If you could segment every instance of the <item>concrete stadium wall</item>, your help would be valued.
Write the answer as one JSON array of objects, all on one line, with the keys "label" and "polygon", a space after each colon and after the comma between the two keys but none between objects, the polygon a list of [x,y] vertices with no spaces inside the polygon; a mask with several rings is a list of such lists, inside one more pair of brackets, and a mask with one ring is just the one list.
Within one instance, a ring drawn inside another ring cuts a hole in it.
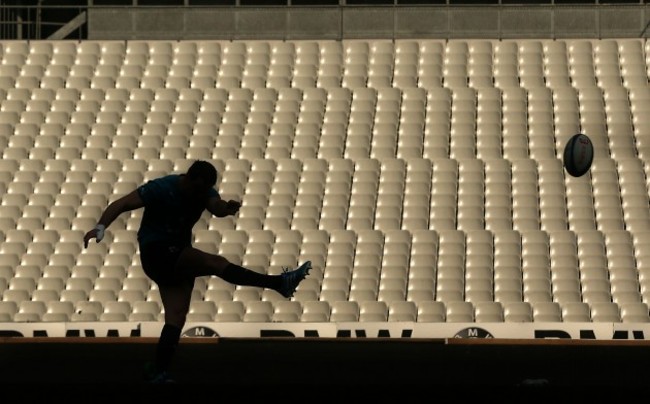
[{"label": "concrete stadium wall", "polygon": [[160,39],[217,39],[230,40],[259,38],[285,40],[396,39],[423,38],[604,38],[649,36],[649,30],[644,31],[650,19],[650,4],[628,5],[556,5],[432,6],[396,6],[267,7],[91,7],[88,12],[88,40],[136,39],[153,40]]}]

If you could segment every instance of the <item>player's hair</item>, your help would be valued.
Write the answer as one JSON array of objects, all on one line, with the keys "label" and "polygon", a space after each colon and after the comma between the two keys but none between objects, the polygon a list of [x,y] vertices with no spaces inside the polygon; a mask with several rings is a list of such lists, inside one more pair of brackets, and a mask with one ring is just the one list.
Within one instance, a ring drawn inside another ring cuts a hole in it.
[{"label": "player's hair", "polygon": [[201,179],[211,186],[213,186],[216,184],[217,176],[217,171],[214,166],[210,163],[206,161],[200,160],[196,160],[189,168],[187,172],[187,176],[191,179]]}]

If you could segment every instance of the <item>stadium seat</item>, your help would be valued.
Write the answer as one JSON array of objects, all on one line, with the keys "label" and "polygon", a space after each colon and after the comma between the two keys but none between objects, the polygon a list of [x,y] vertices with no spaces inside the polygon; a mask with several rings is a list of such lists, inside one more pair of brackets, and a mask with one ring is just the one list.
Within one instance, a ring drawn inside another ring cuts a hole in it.
[{"label": "stadium seat", "polygon": [[41,315],[41,320],[45,322],[66,322],[70,321],[72,316],[74,312],[74,304],[71,302],[65,302],[53,300],[47,302],[47,307],[46,312]]},{"label": "stadium seat", "polygon": [[475,320],[477,323],[484,322],[504,322],[504,309],[501,303],[492,301],[481,301],[474,303],[475,307]]},{"label": "stadium seat", "polygon": [[271,321],[276,322],[299,322],[302,314],[303,314],[303,309],[302,304],[298,301],[292,301],[280,300],[273,303],[274,310]]},{"label": "stadium seat", "polygon": [[591,317],[593,322],[612,322],[617,323],[621,322],[621,317],[620,310],[618,304],[611,302],[595,302],[590,305],[591,313]]},{"label": "stadium seat", "polygon": [[415,302],[409,301],[394,301],[389,303],[388,310],[388,321],[391,322],[404,322],[402,321],[415,322],[417,319],[417,306]]},{"label": "stadium seat", "polygon": [[562,322],[562,312],[560,304],[556,302],[536,302],[532,304],[533,312],[533,321],[538,322]]},{"label": "stadium seat", "polygon": [[632,302],[628,303],[624,303],[620,304],[620,311],[621,321],[626,322],[645,323],[649,321],[648,317],[648,311],[646,303],[638,302]]},{"label": "stadium seat", "polygon": [[590,308],[588,304],[583,302],[569,302],[562,304],[562,317],[563,321],[568,322],[591,322],[591,315]]},{"label": "stadium seat", "polygon": [[358,302],[354,301],[349,301],[335,301],[331,303],[330,322],[354,322],[359,321],[360,311],[360,306]]},{"label": "stadium seat", "polygon": [[380,301],[364,301],[360,303],[359,322],[386,322],[388,319],[388,306],[386,302]]},{"label": "stadium seat", "polygon": [[156,302],[152,301],[136,301],[132,303],[132,307],[131,314],[129,314],[129,321],[157,321],[158,317],[161,313],[161,309],[160,305]]},{"label": "stadium seat", "polygon": [[506,302],[504,305],[504,322],[533,322],[533,310],[531,306],[528,302],[516,302]]},{"label": "stadium seat", "polygon": [[446,311],[446,322],[465,322],[470,323],[475,321],[475,309],[474,305],[470,302],[462,301],[449,301],[445,303]]},{"label": "stadium seat", "polygon": [[213,320],[221,322],[242,322],[245,312],[245,305],[240,301],[226,301],[220,303],[217,307],[217,312],[214,316]]},{"label": "stadium seat", "polygon": [[306,301],[302,303],[303,307],[303,311],[300,320],[302,322],[326,322],[330,321],[331,309],[330,305],[328,301]]},{"label": "stadium seat", "polygon": [[243,321],[246,322],[270,322],[272,317],[274,313],[274,309],[272,303],[268,301],[251,301],[246,303],[245,314],[244,312]]}]

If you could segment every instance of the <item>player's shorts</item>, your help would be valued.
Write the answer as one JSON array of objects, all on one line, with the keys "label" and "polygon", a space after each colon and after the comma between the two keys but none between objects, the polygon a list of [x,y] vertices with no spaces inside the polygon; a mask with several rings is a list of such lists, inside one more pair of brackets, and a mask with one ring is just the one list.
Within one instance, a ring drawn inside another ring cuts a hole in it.
[{"label": "player's shorts", "polygon": [[177,284],[184,279],[188,279],[179,268],[176,268],[176,264],[183,249],[190,246],[173,244],[163,241],[149,242],[144,246],[140,246],[140,258],[143,270],[148,277],[159,285],[172,284]]}]

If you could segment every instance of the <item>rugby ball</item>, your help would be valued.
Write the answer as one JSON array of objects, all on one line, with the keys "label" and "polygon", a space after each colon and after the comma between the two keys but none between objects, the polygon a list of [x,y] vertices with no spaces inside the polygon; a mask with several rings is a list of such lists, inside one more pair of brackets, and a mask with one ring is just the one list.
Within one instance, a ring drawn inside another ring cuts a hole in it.
[{"label": "rugby ball", "polygon": [[594,152],[592,143],[588,136],[579,133],[572,136],[568,141],[565,146],[563,158],[563,163],[567,173],[574,177],[580,177],[589,171],[593,161]]}]

